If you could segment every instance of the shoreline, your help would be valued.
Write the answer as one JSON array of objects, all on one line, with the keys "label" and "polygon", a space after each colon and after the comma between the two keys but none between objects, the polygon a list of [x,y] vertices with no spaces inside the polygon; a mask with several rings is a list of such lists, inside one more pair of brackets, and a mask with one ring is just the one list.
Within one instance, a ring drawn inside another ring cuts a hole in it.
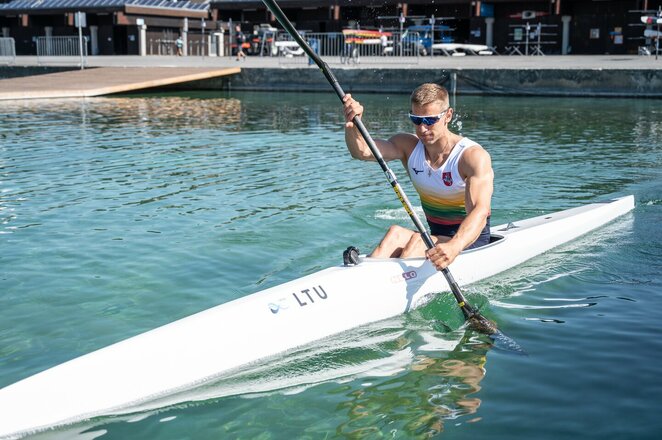
[{"label": "shoreline", "polygon": [[[447,57],[441,56],[406,59],[388,58],[362,58],[359,64],[348,67],[333,59],[325,60],[347,92],[378,93],[407,93],[421,82],[437,82],[461,95],[604,97],[662,98],[662,57],[657,60],[651,56],[617,55],[583,56],[488,56]],[[329,84],[316,66],[308,65],[305,57],[285,59],[266,57],[250,57],[243,61],[235,61],[233,57],[95,56],[87,59],[88,68],[103,67],[124,67],[129,68],[152,67],[241,67],[240,73],[228,78],[214,78],[164,87],[157,90],[195,90],[289,92],[328,92]],[[36,56],[17,57],[14,65],[0,66],[0,80],[11,78],[80,69],[76,62],[40,65]]]}]

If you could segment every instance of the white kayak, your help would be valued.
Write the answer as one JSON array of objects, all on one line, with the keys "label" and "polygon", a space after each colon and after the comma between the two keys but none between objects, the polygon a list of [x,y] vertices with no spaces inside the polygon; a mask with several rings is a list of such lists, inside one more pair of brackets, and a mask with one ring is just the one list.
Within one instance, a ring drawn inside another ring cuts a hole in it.
[{"label": "white kayak", "polygon": [[[15,437],[97,416],[124,414],[157,407],[157,400],[221,377],[242,366],[352,328],[401,314],[425,303],[440,292],[450,291],[446,281],[425,259],[373,259],[361,257],[357,265],[332,267],[215,307],[77,358],[0,389],[0,438]],[[634,196],[627,196],[602,203],[595,203],[555,213],[492,227],[493,243],[481,248],[463,252],[450,267],[457,283],[466,285],[502,272],[550,249],[570,241],[634,209]]]},{"label": "white kayak", "polygon": [[642,23],[647,24],[662,24],[662,17],[652,16],[641,16],[640,18]]}]

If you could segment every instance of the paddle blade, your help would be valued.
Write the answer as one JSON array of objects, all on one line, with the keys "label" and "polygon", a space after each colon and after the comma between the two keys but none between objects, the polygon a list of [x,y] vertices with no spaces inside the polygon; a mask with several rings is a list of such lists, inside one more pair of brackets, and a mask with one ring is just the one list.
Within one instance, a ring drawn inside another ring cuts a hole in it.
[{"label": "paddle blade", "polygon": [[481,333],[489,335],[493,342],[493,346],[498,349],[516,354],[527,355],[526,351],[513,339],[506,335],[498,329],[495,323],[482,316],[480,313],[476,312],[468,318],[468,325],[473,329]]},{"label": "paddle blade", "polygon": [[498,330],[489,336],[492,339],[494,348],[514,354],[528,356],[528,353],[513,339],[506,335]]},{"label": "paddle blade", "polygon": [[482,316],[479,312],[474,312],[467,318],[467,322],[470,327],[479,332],[484,334],[491,335],[499,331],[495,323]]}]

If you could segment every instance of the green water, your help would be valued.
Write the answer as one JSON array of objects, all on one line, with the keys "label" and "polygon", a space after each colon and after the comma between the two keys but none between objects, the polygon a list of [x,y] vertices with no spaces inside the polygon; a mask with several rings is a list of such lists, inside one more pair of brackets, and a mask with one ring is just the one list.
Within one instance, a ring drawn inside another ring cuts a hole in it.
[{"label": "green water", "polygon": [[[662,282],[662,105],[654,100],[459,97],[455,128],[489,149],[496,175],[492,223],[498,224],[625,194],[635,194],[636,210],[593,233],[494,278],[466,288],[467,297],[528,351],[529,357],[515,356],[490,348],[483,337],[461,327],[462,318],[449,296],[441,296],[420,310],[336,336],[178,396],[179,403],[154,412],[119,418],[105,417],[32,437],[37,438],[167,439],[418,438],[638,438],[656,438],[660,430]],[[0,104],[0,388],[80,355],[207,308],[341,262],[341,251],[350,244],[369,251],[391,223],[410,224],[377,164],[351,160],[345,150],[339,104],[332,94],[186,94]],[[376,137],[409,130],[406,95],[358,95],[366,107],[365,124]],[[413,202],[419,204],[400,164],[392,164]],[[236,333],[218,338],[243,338]]]}]

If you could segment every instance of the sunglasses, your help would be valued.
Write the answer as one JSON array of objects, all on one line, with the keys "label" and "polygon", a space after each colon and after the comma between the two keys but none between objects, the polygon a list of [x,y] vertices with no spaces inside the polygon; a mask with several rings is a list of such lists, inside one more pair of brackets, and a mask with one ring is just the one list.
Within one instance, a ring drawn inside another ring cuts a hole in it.
[{"label": "sunglasses", "polygon": [[418,125],[416,126],[423,124],[429,126],[436,124],[441,118],[449,109],[450,107],[445,110],[437,115],[420,116],[409,113],[409,117],[413,124]]}]

